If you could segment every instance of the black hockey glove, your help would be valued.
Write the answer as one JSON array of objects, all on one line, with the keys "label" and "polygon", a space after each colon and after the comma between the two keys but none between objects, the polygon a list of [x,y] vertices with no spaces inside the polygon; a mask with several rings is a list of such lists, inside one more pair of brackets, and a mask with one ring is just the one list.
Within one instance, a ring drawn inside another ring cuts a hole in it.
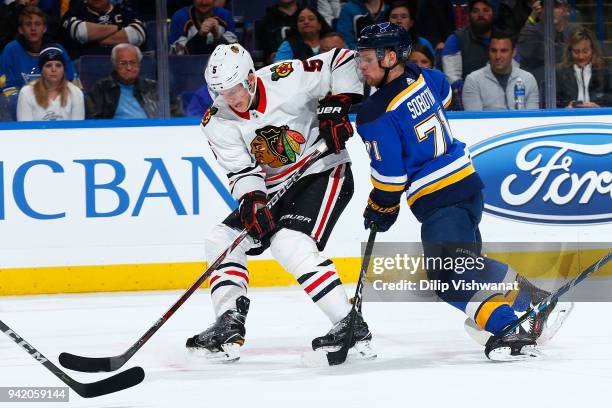
[{"label": "black hockey glove", "polygon": [[268,200],[266,195],[264,192],[256,190],[243,195],[240,200],[239,213],[241,221],[244,227],[253,238],[260,239],[275,228],[275,223],[271,212],[266,206]]},{"label": "black hockey glove", "polygon": [[367,230],[373,225],[376,225],[379,232],[385,232],[394,224],[398,217],[400,206],[399,195],[397,201],[384,201],[377,197],[376,189],[373,189],[369,195],[368,202],[363,215],[364,219],[364,225]]},{"label": "black hockey glove", "polygon": [[329,151],[333,151],[337,154],[345,147],[345,143],[353,134],[353,128],[348,118],[349,110],[351,106],[351,98],[346,95],[339,94],[337,95],[330,95],[321,100],[317,110],[319,122],[319,132],[321,136],[326,143]]}]

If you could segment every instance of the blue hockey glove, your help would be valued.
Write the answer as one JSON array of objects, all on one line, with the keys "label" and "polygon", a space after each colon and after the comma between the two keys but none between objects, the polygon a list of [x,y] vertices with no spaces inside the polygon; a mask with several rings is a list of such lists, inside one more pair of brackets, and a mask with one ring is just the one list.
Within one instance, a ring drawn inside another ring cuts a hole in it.
[{"label": "blue hockey glove", "polygon": [[376,189],[373,189],[369,195],[368,202],[363,215],[364,219],[364,225],[367,230],[373,225],[376,225],[378,232],[386,232],[396,221],[399,213],[400,206],[399,195],[397,201],[391,202],[386,202],[377,197]]}]

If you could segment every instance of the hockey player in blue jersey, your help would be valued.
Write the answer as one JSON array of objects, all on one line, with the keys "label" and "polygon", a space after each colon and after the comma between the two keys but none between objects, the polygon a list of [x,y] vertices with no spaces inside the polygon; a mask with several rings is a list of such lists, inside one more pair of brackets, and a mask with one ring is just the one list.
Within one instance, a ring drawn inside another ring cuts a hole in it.
[{"label": "hockey player in blue jersey", "polygon": [[[392,23],[380,23],[363,28],[357,44],[359,55],[359,68],[367,84],[379,89],[361,105],[357,115],[357,129],[370,155],[372,188],[364,214],[366,229],[375,224],[379,232],[387,231],[396,221],[400,207],[401,197],[405,192],[408,204],[421,225],[421,235],[425,257],[480,257],[481,241],[479,226],[483,208],[482,181],[473,165],[466,145],[453,136],[444,109],[450,104],[452,91],[443,74],[437,70],[422,69],[413,64],[405,64],[411,49],[409,34],[402,28]],[[548,294],[532,285],[506,265],[485,257],[484,270],[473,268],[459,273],[455,271],[431,268],[427,270],[428,278],[448,283],[452,281],[512,283],[516,281],[518,290],[496,293],[480,291],[436,291],[439,297],[464,312],[481,329],[494,335],[485,337],[485,353],[488,358],[496,360],[517,360],[540,356],[535,344],[546,325],[550,313],[538,317],[531,325],[504,336],[496,335],[517,319],[515,311],[525,310],[530,303],[537,303]],[[558,329],[561,319],[552,330]]]}]

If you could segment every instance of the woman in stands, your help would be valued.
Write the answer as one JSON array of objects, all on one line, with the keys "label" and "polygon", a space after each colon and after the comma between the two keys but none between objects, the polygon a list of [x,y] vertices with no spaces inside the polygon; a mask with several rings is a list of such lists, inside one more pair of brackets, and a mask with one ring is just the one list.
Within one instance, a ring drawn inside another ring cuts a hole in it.
[{"label": "woman in stands", "polygon": [[82,91],[77,87],[66,80],[64,71],[66,58],[62,50],[57,47],[48,47],[41,51],[39,59],[39,65],[41,73],[41,78],[23,87],[19,93],[17,111],[17,121],[24,121],[82,120],[85,116],[84,111],[84,99]]},{"label": "woman in stands", "polygon": [[567,44],[563,60],[556,71],[557,107],[574,107],[593,108],[612,105],[612,85],[609,70],[603,57],[594,33],[588,29],[580,27],[571,34]]},{"label": "woman in stands", "polygon": [[434,69],[434,58],[429,47],[422,44],[417,43],[412,45],[412,49],[409,58],[409,62],[413,63],[420,67]]},{"label": "woman in stands", "polygon": [[292,28],[291,32],[286,40],[281,43],[275,55],[274,61],[281,61],[291,59],[299,59],[301,60],[309,58],[319,53],[320,44],[320,40],[322,36],[331,30],[324,18],[314,9],[310,7],[305,7],[298,13],[296,26]]}]

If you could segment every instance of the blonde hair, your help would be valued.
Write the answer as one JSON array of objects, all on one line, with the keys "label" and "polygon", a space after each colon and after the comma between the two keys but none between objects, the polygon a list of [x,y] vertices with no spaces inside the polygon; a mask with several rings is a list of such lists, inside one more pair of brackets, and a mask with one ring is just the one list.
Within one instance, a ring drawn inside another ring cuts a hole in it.
[{"label": "blonde hair", "polygon": [[570,68],[574,63],[572,55],[572,48],[581,41],[586,41],[591,44],[592,52],[592,57],[591,62],[594,69],[602,69],[606,67],[606,63],[604,59],[594,32],[584,27],[579,27],[571,33],[564,54],[562,65]]},{"label": "blonde hair", "polygon": [[[49,105],[50,101],[49,94],[45,79],[41,73],[41,77],[32,84],[33,88],[33,92],[38,105],[46,109]],[[65,72],[62,80],[58,88],[60,97],[60,103],[62,107],[65,107],[68,102],[70,95],[69,87],[68,86],[68,82],[65,77]]]}]

